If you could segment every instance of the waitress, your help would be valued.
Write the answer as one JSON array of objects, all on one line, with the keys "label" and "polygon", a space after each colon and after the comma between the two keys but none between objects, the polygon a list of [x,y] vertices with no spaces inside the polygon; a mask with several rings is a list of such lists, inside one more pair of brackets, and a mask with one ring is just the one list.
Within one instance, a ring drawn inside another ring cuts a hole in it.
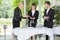
[{"label": "waitress", "polygon": [[[33,3],[32,2],[31,9],[32,10],[28,11],[28,17],[29,15],[28,22],[28,27],[36,27],[38,17],[39,13],[36,9],[36,5],[37,4]],[[34,40],[32,38],[31,36],[31,40]],[[36,37],[36,36],[35,35],[35,37]]]}]

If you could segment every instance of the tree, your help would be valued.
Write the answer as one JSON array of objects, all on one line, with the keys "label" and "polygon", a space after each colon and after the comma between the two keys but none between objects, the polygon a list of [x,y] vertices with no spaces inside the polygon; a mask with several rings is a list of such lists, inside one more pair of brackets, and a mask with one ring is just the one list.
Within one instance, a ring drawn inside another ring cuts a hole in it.
[{"label": "tree", "polygon": [[0,6],[2,1],[3,0],[0,0]]}]

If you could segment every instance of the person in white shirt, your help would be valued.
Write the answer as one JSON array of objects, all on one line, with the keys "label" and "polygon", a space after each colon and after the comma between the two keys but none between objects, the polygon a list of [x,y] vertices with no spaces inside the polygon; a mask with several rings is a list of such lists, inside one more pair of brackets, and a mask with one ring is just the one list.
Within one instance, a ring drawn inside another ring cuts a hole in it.
[{"label": "person in white shirt", "polygon": [[[36,4],[34,3],[32,3],[31,9],[32,10],[28,11],[28,17],[29,15],[28,20],[28,27],[34,27],[35,29],[37,22],[37,20],[39,15],[39,11],[36,10]],[[32,38],[31,36],[31,40],[34,40]],[[35,37],[36,39],[36,36]]]},{"label": "person in white shirt", "polygon": [[[54,14],[54,10],[51,8],[50,7],[51,4],[50,1],[46,1],[45,4],[46,10],[45,8],[44,15],[44,27],[51,28],[53,28],[53,24]],[[46,36],[46,40],[49,40],[49,36],[47,34]]]}]

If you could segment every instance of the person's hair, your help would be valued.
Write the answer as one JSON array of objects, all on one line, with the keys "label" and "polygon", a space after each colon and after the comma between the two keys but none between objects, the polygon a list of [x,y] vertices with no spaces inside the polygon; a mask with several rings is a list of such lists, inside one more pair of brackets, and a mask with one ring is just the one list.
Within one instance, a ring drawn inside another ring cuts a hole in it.
[{"label": "person's hair", "polygon": [[24,6],[24,2],[20,2],[17,4],[22,3]]},{"label": "person's hair", "polygon": [[51,5],[50,1],[46,1],[45,4]]},{"label": "person's hair", "polygon": [[[35,10],[36,8],[36,4],[34,3],[33,2],[31,6],[35,6]],[[32,8],[31,7],[31,9],[32,9]]]}]

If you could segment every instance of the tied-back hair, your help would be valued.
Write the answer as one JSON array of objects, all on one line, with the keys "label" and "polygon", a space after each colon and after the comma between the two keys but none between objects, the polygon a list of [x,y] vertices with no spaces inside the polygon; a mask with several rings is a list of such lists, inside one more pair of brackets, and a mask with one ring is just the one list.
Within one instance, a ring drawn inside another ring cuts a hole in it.
[{"label": "tied-back hair", "polygon": [[34,3],[32,3],[31,8],[32,11],[32,6],[35,6],[35,11],[36,9],[36,4]]}]

